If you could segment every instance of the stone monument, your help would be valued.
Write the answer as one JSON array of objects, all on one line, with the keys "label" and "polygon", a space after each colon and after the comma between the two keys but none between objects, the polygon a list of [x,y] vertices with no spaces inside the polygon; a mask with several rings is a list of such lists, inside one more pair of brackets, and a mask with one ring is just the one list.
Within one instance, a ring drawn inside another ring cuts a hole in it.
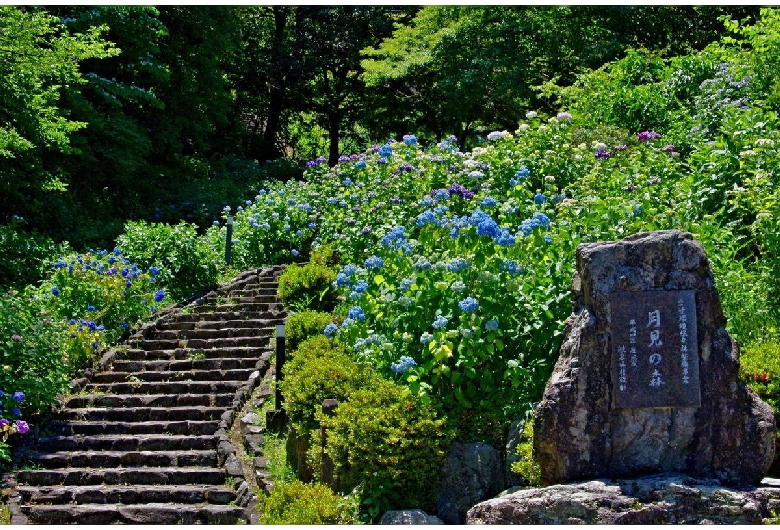
[{"label": "stone monument", "polygon": [[775,447],[774,411],[738,378],[739,352],[736,342],[725,330],[726,323],[704,248],[687,233],[674,230],[635,234],[620,241],[579,245],[576,254],[577,271],[572,281],[573,311],[566,324],[560,355],[535,417],[534,453],[546,484],[565,483],[583,479],[633,477],[646,474],[676,472],[700,478],[712,478],[731,485],[758,484],[772,463]]}]

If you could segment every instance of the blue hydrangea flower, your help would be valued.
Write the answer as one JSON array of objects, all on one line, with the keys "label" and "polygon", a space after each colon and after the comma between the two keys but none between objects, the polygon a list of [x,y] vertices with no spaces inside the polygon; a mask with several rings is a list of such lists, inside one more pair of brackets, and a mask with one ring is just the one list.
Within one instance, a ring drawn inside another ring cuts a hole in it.
[{"label": "blue hydrangea flower", "polygon": [[459,280],[454,282],[450,285],[450,289],[455,292],[461,292],[465,291],[467,287],[466,287],[465,283]]},{"label": "blue hydrangea flower", "polygon": [[412,367],[416,365],[414,359],[408,356],[402,356],[398,361],[391,364],[391,370],[395,373],[402,373],[407,371]]},{"label": "blue hydrangea flower", "polygon": [[367,280],[360,279],[352,288],[353,291],[357,293],[362,293],[366,291],[369,285],[366,281]]},{"label": "blue hydrangea flower", "polygon": [[496,243],[503,247],[508,247],[514,245],[516,241],[516,239],[507,229],[503,229],[498,236],[494,238]]},{"label": "blue hydrangea flower", "polygon": [[534,197],[534,201],[535,203],[540,205],[545,203],[546,201],[546,196],[542,193],[537,193]]},{"label": "blue hydrangea flower", "polygon": [[[389,144],[385,144],[379,148],[378,153],[380,157],[385,158],[392,156],[393,150],[392,152],[392,148]],[[386,160],[385,163],[387,163]]]},{"label": "blue hydrangea flower", "polygon": [[348,286],[350,283],[349,277],[344,273],[342,272],[337,274],[335,282],[337,286],[341,287]]},{"label": "blue hydrangea flower", "polygon": [[430,210],[426,210],[419,215],[416,220],[416,224],[419,228],[427,224],[432,224],[440,227],[440,221],[434,212]]},{"label": "blue hydrangea flower", "polygon": [[345,266],[342,271],[347,277],[351,277],[352,276],[358,272],[358,270],[357,266],[351,263]]},{"label": "blue hydrangea flower", "polygon": [[405,135],[402,138],[405,145],[410,146],[417,145],[417,139],[414,135],[409,134]]},{"label": "blue hydrangea flower", "polygon": [[490,208],[495,207],[497,203],[496,199],[495,199],[491,197],[485,197],[480,203],[481,206],[486,208]]},{"label": "blue hydrangea flower", "polygon": [[446,327],[448,323],[448,319],[447,318],[440,315],[436,319],[433,323],[433,327],[436,329],[440,329]]},{"label": "blue hydrangea flower", "polygon": [[88,313],[89,312],[91,312],[95,311],[95,307],[93,305],[89,305],[87,308]]},{"label": "blue hydrangea flower", "polygon": [[371,270],[375,270],[379,269],[383,266],[384,262],[382,258],[374,255],[373,255],[365,260],[364,265],[367,269]]},{"label": "blue hydrangea flower", "polygon": [[458,257],[451,259],[447,265],[447,269],[451,272],[459,272],[466,269],[469,265],[468,261],[463,258]]},{"label": "blue hydrangea flower", "polygon": [[552,238],[550,234],[546,234],[544,237],[545,242],[548,244],[548,245],[552,243]]},{"label": "blue hydrangea flower", "polygon": [[161,290],[156,291],[154,297],[155,301],[159,303],[160,302],[164,299],[165,295],[165,294],[164,290],[160,289]]},{"label": "blue hydrangea flower", "polygon": [[507,272],[512,275],[515,275],[521,272],[521,268],[517,262],[505,258],[499,266],[500,270],[508,271]]},{"label": "blue hydrangea flower", "polygon": [[420,340],[420,342],[425,345],[429,344],[430,343],[434,340],[434,336],[429,333],[425,332],[421,335]]},{"label": "blue hydrangea flower", "polygon": [[326,337],[331,338],[338,332],[338,327],[337,325],[333,323],[329,323],[325,328],[323,332]]},{"label": "blue hydrangea flower", "polygon": [[491,319],[486,322],[484,328],[488,331],[494,331],[498,329],[498,321],[495,319]]},{"label": "blue hydrangea flower", "polygon": [[366,318],[364,311],[361,306],[354,306],[349,310],[348,317],[351,319],[360,321],[364,321]]},{"label": "blue hydrangea flower", "polygon": [[412,278],[406,278],[401,281],[398,289],[404,292],[410,289],[411,285],[415,284],[414,283],[414,279]]},{"label": "blue hydrangea flower", "polygon": [[365,169],[367,166],[367,164],[365,160],[358,160],[360,161],[356,162],[355,167],[358,169]]},{"label": "blue hydrangea flower", "polygon": [[418,269],[416,270],[426,271],[431,269],[431,262],[424,257],[420,257],[413,265],[413,268]]},{"label": "blue hydrangea flower", "polygon": [[468,313],[476,310],[479,306],[478,301],[472,297],[467,297],[458,304],[459,308],[464,312]]},{"label": "blue hydrangea flower", "polygon": [[472,179],[477,180],[482,178],[486,175],[480,171],[476,170],[472,171],[467,175]]},{"label": "blue hydrangea flower", "polygon": [[445,200],[449,198],[449,193],[444,189],[438,189],[431,193],[436,200],[441,201]]},{"label": "blue hydrangea flower", "polygon": [[353,180],[352,182],[351,178],[347,177],[342,181],[342,185],[346,187],[349,187],[353,185]]},{"label": "blue hydrangea flower", "polygon": [[633,215],[638,217],[642,215],[642,207],[641,205],[637,205],[634,209],[633,211]]},{"label": "blue hydrangea flower", "polygon": [[60,293],[60,291],[58,287],[56,286],[54,286],[51,291],[54,296],[58,296]]},{"label": "blue hydrangea flower", "polygon": [[466,328],[461,328],[460,331],[461,335],[466,338],[472,336],[474,332],[473,331],[472,329]]},{"label": "blue hydrangea flower", "polygon": [[551,225],[551,221],[547,215],[541,212],[535,212],[532,217],[532,219],[538,221],[541,227],[550,228]]},{"label": "blue hydrangea flower", "polygon": [[299,252],[297,249],[292,249],[291,251],[291,255],[294,257],[298,257],[300,253]]},{"label": "blue hydrangea flower", "polygon": [[17,402],[21,402],[25,401],[26,397],[25,393],[20,391],[18,391],[13,393],[12,398],[13,400]]}]

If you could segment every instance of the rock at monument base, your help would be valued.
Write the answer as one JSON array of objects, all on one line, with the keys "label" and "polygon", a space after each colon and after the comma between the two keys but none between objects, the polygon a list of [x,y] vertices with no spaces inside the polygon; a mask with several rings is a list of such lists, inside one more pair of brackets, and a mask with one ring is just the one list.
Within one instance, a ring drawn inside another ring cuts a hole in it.
[{"label": "rock at monument base", "polygon": [[500,452],[485,442],[474,443],[453,443],[447,456],[442,471],[443,475],[437,507],[437,515],[447,524],[463,524],[468,510],[477,503],[490,498],[503,490],[503,475]]},{"label": "rock at monument base", "polygon": [[480,503],[468,511],[466,524],[731,524],[759,524],[774,516],[780,506],[780,488],[772,487],[733,489],[724,487],[715,479],[698,479],[678,474],[661,474],[629,479],[610,480],[602,479],[585,482],[522,490]]},{"label": "rock at monument base", "polygon": [[379,524],[384,525],[439,525],[444,524],[438,517],[430,515],[423,511],[418,509],[411,510],[395,510],[386,512],[382,517]]},{"label": "rock at monument base", "polygon": [[[617,242],[581,244],[576,251],[577,271],[572,282],[573,312],[567,321],[559,357],[535,417],[534,456],[541,467],[544,484],[556,484],[606,476],[617,478],[673,471],[702,478],[714,478],[731,485],[757,484],[771,465],[775,449],[775,422],[773,410],[738,378],[738,346],[725,329],[726,324],[704,248],[687,233],[675,230],[636,234]],[[629,341],[640,354],[618,360],[619,341]],[[665,369],[663,385],[648,376],[660,359],[660,369]],[[627,380],[636,386],[635,394],[620,394]],[[638,316],[626,316],[626,311],[640,311]],[[691,329],[691,335],[682,340],[685,329]],[[677,391],[680,397],[669,398]]]}]

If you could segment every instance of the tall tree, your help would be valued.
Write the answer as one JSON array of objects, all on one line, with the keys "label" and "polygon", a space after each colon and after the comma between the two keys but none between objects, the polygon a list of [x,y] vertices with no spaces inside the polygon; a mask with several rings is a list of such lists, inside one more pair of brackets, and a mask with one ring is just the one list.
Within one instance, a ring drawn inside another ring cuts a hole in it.
[{"label": "tall tree", "polygon": [[107,28],[95,25],[80,33],[70,33],[59,19],[40,10],[1,6],[0,12],[0,212],[5,221],[13,215],[31,217],[28,221],[34,227],[46,226],[49,201],[66,190],[70,184],[69,176],[63,172],[59,162],[63,157],[74,152],[73,134],[88,125],[62,108],[62,91],[77,90],[88,80],[79,69],[81,63],[92,58],[106,58],[117,55],[117,51],[100,36]]}]

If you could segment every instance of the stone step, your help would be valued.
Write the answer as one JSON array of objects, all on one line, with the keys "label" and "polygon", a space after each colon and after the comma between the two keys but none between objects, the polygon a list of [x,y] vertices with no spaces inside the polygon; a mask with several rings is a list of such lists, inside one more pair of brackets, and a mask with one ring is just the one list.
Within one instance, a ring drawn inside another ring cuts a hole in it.
[{"label": "stone step", "polygon": [[54,413],[54,419],[61,420],[71,420],[104,422],[108,421],[117,422],[180,421],[184,420],[203,421],[218,421],[223,413],[231,407],[214,407],[193,406],[189,407],[160,407],[106,408],[67,408]]},{"label": "stone step", "polygon": [[284,318],[271,318],[269,319],[258,319],[236,320],[224,320],[208,321],[202,320],[196,323],[195,324],[195,329],[222,329],[226,328],[233,329],[255,328],[275,330],[275,326],[284,322]]},{"label": "stone step", "polygon": [[271,320],[282,319],[286,317],[286,312],[283,310],[265,311],[238,311],[216,312],[206,310],[197,312],[186,313],[182,313],[174,315],[170,322],[194,322],[209,321],[213,322],[218,321],[247,320],[259,319],[260,320]]},{"label": "stone step", "polygon": [[200,349],[208,350],[209,349],[240,347],[268,347],[270,335],[254,337],[236,337],[205,339],[149,339],[145,340],[139,344],[140,348],[146,351],[161,350],[166,350],[179,348]]},{"label": "stone step", "polygon": [[209,450],[215,448],[217,444],[217,438],[212,435],[197,436],[185,435],[149,434],[129,435],[124,434],[120,435],[102,435],[88,436],[84,435],[66,436],[51,436],[38,439],[37,450],[62,451],[164,451],[187,450]]},{"label": "stone step", "polygon": [[219,428],[219,421],[159,421],[137,422],[106,422],[57,420],[49,423],[48,428],[53,435],[65,436],[80,435],[123,435],[128,436],[141,434],[152,435],[185,435],[198,436],[213,435]]},{"label": "stone step", "polygon": [[242,298],[260,296],[276,296],[278,288],[278,284],[274,283],[270,284],[266,284],[261,286],[257,284],[246,284],[243,289],[235,289],[230,292],[230,296]]},{"label": "stone step", "polygon": [[133,467],[129,468],[99,469],[93,468],[77,468],[42,470],[22,470],[17,473],[17,480],[19,484],[31,486],[81,485],[124,485],[128,484],[145,485],[178,485],[193,484],[224,485],[227,475],[223,468],[201,467]]},{"label": "stone step", "polygon": [[128,349],[122,355],[126,360],[143,361],[147,360],[152,361],[164,360],[168,361],[177,360],[189,360],[197,358],[203,355],[207,359],[216,359],[227,358],[231,359],[240,358],[247,358],[257,360],[272,349],[268,346],[259,348],[257,347],[234,347],[212,348],[207,349],[203,348],[181,348],[154,350]]},{"label": "stone step", "polygon": [[164,407],[168,408],[175,407],[201,406],[212,407],[231,407],[233,402],[234,393],[226,393],[222,394],[153,394],[139,395],[105,394],[82,395],[70,396],[65,403],[65,407],[72,409],[117,407],[118,408],[153,407]]},{"label": "stone step", "polygon": [[137,380],[147,382],[188,381],[246,381],[255,370],[251,368],[244,369],[222,370],[189,370],[167,371],[152,371],[124,372],[116,371],[99,373],[94,375],[92,381],[94,383],[118,383]]},{"label": "stone step", "polygon": [[281,302],[270,302],[234,303],[216,303],[206,302],[198,306],[198,312],[203,313],[207,312],[212,313],[243,312],[255,312],[260,313],[274,311],[283,311],[284,308]]},{"label": "stone step", "polygon": [[103,383],[97,384],[91,383],[85,386],[86,393],[127,394],[160,394],[164,393],[171,394],[218,394],[234,392],[244,383],[239,381],[189,381],[155,382],[130,381],[121,383]]},{"label": "stone step", "polygon": [[152,341],[157,340],[183,340],[206,339],[239,338],[242,337],[265,337],[272,336],[275,332],[275,328],[268,326],[253,326],[233,328],[225,326],[215,326],[211,328],[200,328],[188,330],[174,329],[163,329],[152,333],[147,339]]},{"label": "stone step", "polygon": [[275,325],[279,323],[281,319],[277,318],[266,319],[249,318],[242,320],[218,320],[210,321],[206,320],[190,321],[175,321],[162,323],[156,327],[162,331],[174,331],[172,330],[185,331],[211,329],[233,329],[258,328],[269,328],[274,329]]},{"label": "stone step", "polygon": [[[113,362],[113,369],[119,372],[142,372],[146,371],[153,372],[179,371],[194,370],[231,370],[257,368],[257,360],[254,358],[220,358],[208,359],[204,358],[202,359],[186,359],[169,361],[163,360],[148,361],[130,360],[117,360]],[[205,353],[201,354],[205,357]]]},{"label": "stone step", "polygon": [[49,469],[74,467],[78,468],[159,467],[213,467],[217,465],[217,454],[215,448],[210,450],[193,450],[185,451],[181,450],[159,451],[78,451],[56,452],[34,452],[27,455],[28,460]]},{"label": "stone step", "polygon": [[112,486],[101,485],[89,486],[62,486],[46,487],[20,486],[16,489],[21,496],[23,503],[54,504],[120,504],[181,503],[194,504],[207,502],[216,505],[226,505],[234,501],[236,497],[233,489],[223,486],[209,485],[149,486],[151,485],[135,486],[116,485]]},{"label": "stone step", "polygon": [[198,504],[149,503],[147,504],[84,504],[80,505],[22,506],[22,511],[28,518],[31,523],[38,524],[198,524],[235,524],[246,519],[244,508],[225,505]]}]

